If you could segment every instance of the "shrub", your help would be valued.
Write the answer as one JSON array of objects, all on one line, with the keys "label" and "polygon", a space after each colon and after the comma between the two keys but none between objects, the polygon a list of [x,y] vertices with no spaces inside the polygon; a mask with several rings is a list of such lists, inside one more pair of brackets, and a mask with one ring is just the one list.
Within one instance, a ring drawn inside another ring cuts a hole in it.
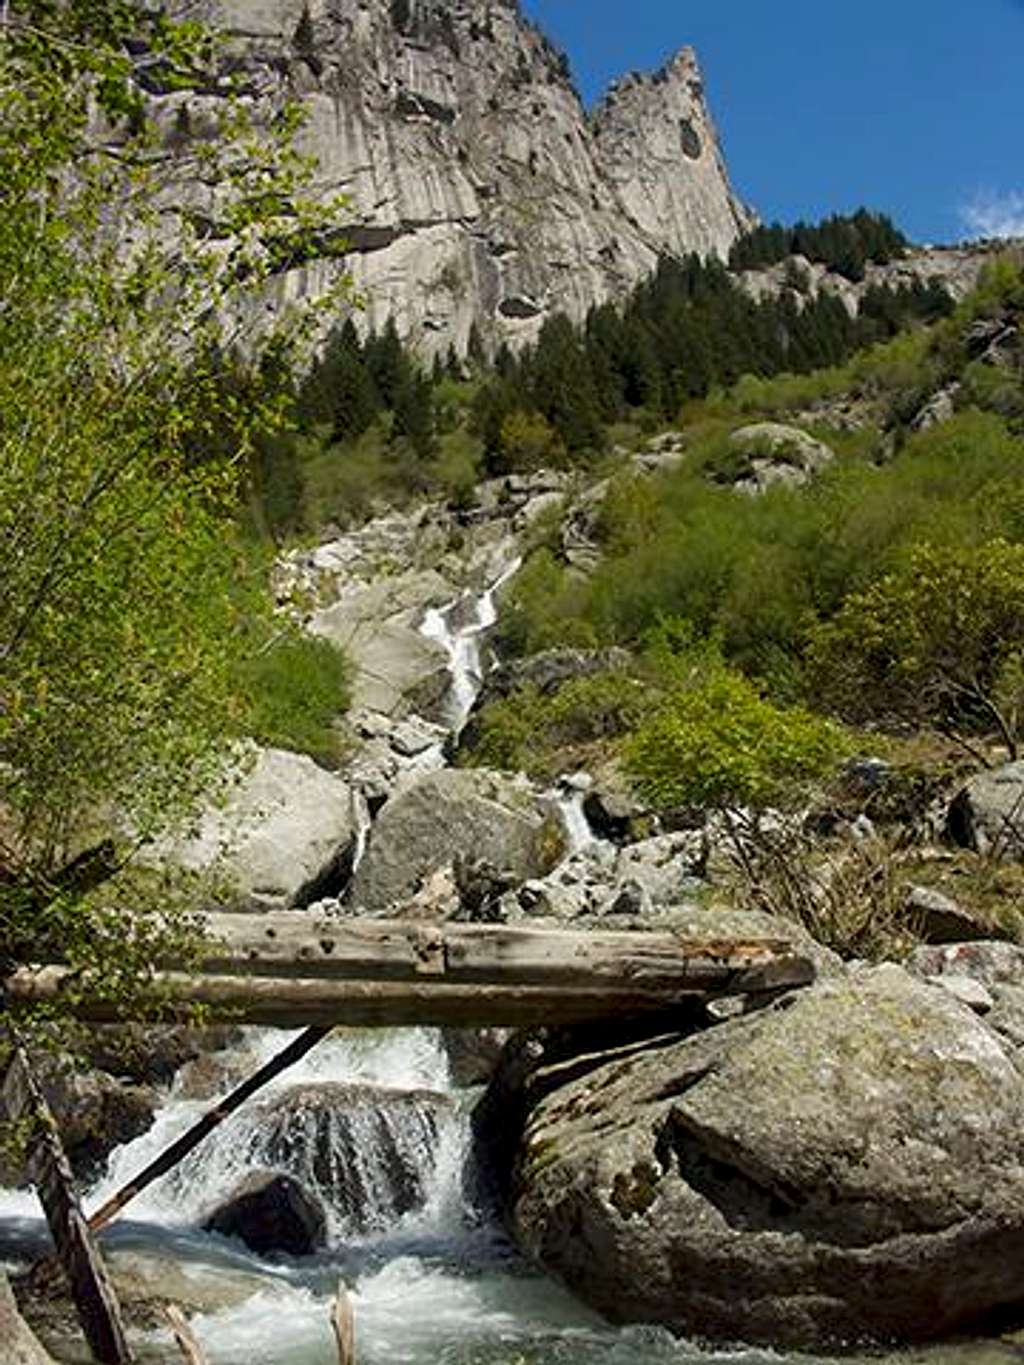
[{"label": "shrub", "polygon": [[343,652],[331,642],[288,631],[248,660],[239,682],[247,706],[242,728],[261,744],[307,753],[325,767],[335,766],[340,756],[340,735],[335,723],[348,707],[350,696],[350,666]]},{"label": "shrub", "polygon": [[656,809],[669,809],[695,805],[723,810],[735,806],[759,807],[790,802],[807,780],[824,775],[848,749],[848,739],[838,727],[800,708],[779,708],[764,700],[749,681],[734,671],[719,665],[692,686],[676,689],[653,717],[640,726],[625,747],[627,769],[639,791]]}]

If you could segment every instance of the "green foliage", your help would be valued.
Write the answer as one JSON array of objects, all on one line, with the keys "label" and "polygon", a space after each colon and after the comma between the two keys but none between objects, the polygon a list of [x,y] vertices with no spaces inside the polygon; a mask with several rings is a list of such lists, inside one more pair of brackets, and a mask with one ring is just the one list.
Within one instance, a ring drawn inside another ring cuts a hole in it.
[{"label": "green foliage", "polygon": [[[272,129],[256,130],[228,100],[222,138],[210,138],[194,153],[218,190],[218,220],[200,233],[185,215],[175,226],[158,216],[165,159],[146,128],[130,52],[146,51],[147,80],[169,89],[207,78],[212,44],[205,30],[117,0],[75,0],[60,6],[27,0],[0,33],[0,558],[5,566],[0,587],[0,966],[59,950],[114,983],[137,978],[184,923],[161,887],[142,888],[115,872],[140,842],[184,821],[217,779],[229,739],[243,724],[235,683],[256,622],[270,607],[234,531],[240,468],[258,430],[281,416],[280,377],[302,328],[264,337],[264,356],[226,376],[224,337],[218,322],[239,286],[256,290],[281,263],[302,256],[321,221],[304,191],[305,164],[291,146],[296,123],[287,109]],[[120,837],[109,857],[78,856],[113,832]],[[110,229],[111,203],[132,225],[130,239]],[[94,141],[96,103],[110,121],[102,147]]]},{"label": "green foliage", "polygon": [[580,617],[579,604],[587,589],[569,578],[549,547],[541,546],[527,561],[511,582],[504,596],[497,638],[502,652],[513,655],[531,653],[547,648],[564,647],[591,648],[598,642],[593,626]]},{"label": "green foliage", "polygon": [[790,229],[776,224],[758,226],[741,238],[732,249],[729,262],[732,269],[741,270],[765,268],[794,255],[801,255],[812,261],[821,263],[855,281],[863,279],[866,262],[884,264],[903,255],[909,243],[886,215],[872,213],[862,208],[852,215],[833,215],[816,226],[800,222]]},{"label": "green foliage", "polygon": [[624,672],[604,672],[567,681],[549,694],[532,687],[524,687],[484,707],[475,725],[476,735],[467,761],[474,765],[525,771],[538,780],[551,780],[579,759],[579,747],[617,738],[631,730],[651,709],[656,695],[649,684]]},{"label": "green foliage", "polygon": [[288,629],[275,635],[266,646],[250,656],[242,665],[237,687],[247,703],[243,731],[261,744],[307,753],[327,768],[336,766],[341,752],[336,720],[348,708],[350,693],[350,669],[345,655],[333,643]]},{"label": "green foliage", "polygon": [[748,679],[722,666],[710,668],[702,678],[674,690],[663,707],[634,733],[625,747],[627,770],[641,793],[655,808],[670,809],[690,805],[714,807],[782,805],[793,799],[804,782],[825,775],[848,749],[848,740],[837,727],[801,708],[778,708],[763,699]]},{"label": "green foliage", "polygon": [[955,738],[995,730],[1012,755],[1016,757],[1024,712],[1024,546],[997,540],[969,548],[917,545],[898,568],[847,599],[834,619],[816,631],[811,657],[814,676],[825,696],[853,718],[897,718],[937,729]]}]

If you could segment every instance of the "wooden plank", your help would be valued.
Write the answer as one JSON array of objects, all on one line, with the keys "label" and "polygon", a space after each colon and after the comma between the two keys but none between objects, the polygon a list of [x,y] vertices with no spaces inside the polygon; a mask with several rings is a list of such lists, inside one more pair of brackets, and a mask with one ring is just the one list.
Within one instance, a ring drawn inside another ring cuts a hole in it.
[{"label": "wooden plank", "polygon": [[356,1365],[355,1328],[354,1309],[344,1281],[339,1282],[332,1310],[331,1319],[338,1351],[338,1365]]},{"label": "wooden plank", "polygon": [[266,975],[276,977],[371,979],[379,981],[406,981],[428,976],[443,976],[447,981],[488,983],[506,978],[514,985],[592,983],[604,979],[677,984],[688,974],[698,989],[709,973],[715,981],[723,970],[754,967],[793,953],[783,939],[709,939],[668,931],[575,931],[525,925],[467,925],[329,918],[307,912],[277,912],[264,915],[215,914],[204,917],[204,924],[213,941],[204,965],[212,975]]},{"label": "wooden plank", "polygon": [[[631,1014],[667,1014],[696,995],[753,993],[805,985],[813,980],[813,966],[806,960],[792,955],[745,968],[718,961],[685,960],[674,981],[617,982],[610,977],[590,985],[460,984],[434,976],[406,982],[287,977],[158,973],[155,980],[172,1000],[230,1011],[239,1022],[285,1027],[346,1025],[364,1027],[434,1026],[460,1027],[566,1025]],[[67,970],[52,967],[39,970],[21,969],[4,984],[10,998],[25,1001],[50,1001],[59,998]],[[82,1000],[74,1007],[79,1017],[96,1022],[115,1022],[119,1015],[110,1002]],[[81,976],[75,976],[76,991],[82,988]],[[157,1017],[167,1017],[157,1004]]]},{"label": "wooden plank", "polygon": [[4,1102],[12,1119],[28,1118],[34,1127],[28,1141],[28,1174],[38,1193],[60,1262],[67,1277],[79,1322],[93,1356],[104,1365],[131,1365],[133,1358],[129,1350],[120,1308],[108,1274],[73,1192],[72,1175],[53,1116],[32,1072],[23,1048],[16,1041],[4,1085]]}]

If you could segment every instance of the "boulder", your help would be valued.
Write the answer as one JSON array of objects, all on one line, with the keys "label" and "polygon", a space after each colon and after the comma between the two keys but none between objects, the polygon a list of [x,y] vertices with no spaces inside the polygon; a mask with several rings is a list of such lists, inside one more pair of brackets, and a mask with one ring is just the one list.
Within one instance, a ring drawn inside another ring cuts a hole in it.
[{"label": "boulder", "polygon": [[745,492],[760,493],[775,484],[798,486],[805,484],[835,457],[831,448],[799,428],[773,422],[762,422],[738,428],[730,435],[729,444],[738,461],[738,472],[732,481],[735,487]]},{"label": "boulder", "polygon": [[[57,1124],[65,1150],[76,1178],[84,1183],[95,1179],[101,1172],[108,1156],[115,1148],[136,1138],[149,1129],[162,1099],[158,1092],[148,1087],[124,1083],[101,1070],[77,1070],[66,1056],[37,1060],[34,1069]],[[21,1163],[14,1154],[0,1150],[0,1185],[21,1186],[29,1183]],[[0,1095],[0,1132],[10,1119]]]},{"label": "boulder", "polygon": [[1008,1046],[962,1003],[888,964],[790,994],[768,1009],[719,1024],[680,1041],[559,1072],[535,1066],[524,1093],[533,1099],[512,1177],[508,1217],[519,1245],[587,1302],[616,1321],[657,1322],[688,1336],[810,1349],[874,1340],[915,1342],[979,1326],[1003,1311],[1024,1307],[1018,1259],[1024,1251],[1024,1078]]},{"label": "boulder", "polygon": [[296,1256],[311,1255],[326,1245],[326,1214],[322,1204],[289,1175],[268,1171],[256,1171],[247,1176],[219,1207],[206,1217],[203,1224],[206,1230],[237,1238],[257,1254],[283,1253]]},{"label": "boulder", "polygon": [[0,1359],[4,1365],[54,1365],[52,1358],[42,1347],[20,1314],[6,1275],[0,1270]]},{"label": "boulder", "polygon": [[199,1029],[180,1025],[125,1025],[97,1025],[90,1027],[83,1040],[82,1048],[91,1065],[117,1078],[144,1085],[168,1085],[183,1066],[199,1059],[235,1046],[241,1041],[242,1034],[238,1026],[222,1025]]},{"label": "boulder", "polygon": [[258,750],[252,766],[240,773],[223,806],[206,810],[190,837],[148,855],[172,861],[184,869],[216,877],[220,894],[230,909],[257,911],[300,907],[341,889],[347,883],[361,817],[360,799],[344,781],[320,768],[311,758],[279,749]]},{"label": "boulder", "polygon": [[442,1031],[441,1038],[448,1060],[451,1083],[458,1088],[476,1086],[487,1082],[493,1074],[512,1031],[504,1028],[461,1029],[449,1028]]},{"label": "boulder", "polygon": [[300,1185],[307,1196],[323,1205],[335,1235],[349,1237],[393,1228],[399,1218],[422,1208],[428,1200],[437,1149],[448,1124],[454,1123],[455,1105],[450,1096],[429,1091],[391,1091],[372,1086],[323,1082],[292,1087],[237,1115],[234,1145],[246,1167],[285,1174]]},{"label": "boulder", "polygon": [[1016,761],[994,769],[982,771],[970,779],[953,800],[947,814],[946,831],[953,843],[992,858],[1008,861],[1024,861],[1024,761]]},{"label": "boulder", "polygon": [[372,830],[367,850],[353,880],[349,901],[356,912],[380,915],[398,913],[435,870],[464,856],[484,860],[518,881],[544,874],[564,852],[564,833],[556,812],[523,781],[484,770],[443,770],[411,777],[383,807]]},{"label": "boulder", "polygon": [[973,940],[984,941],[1010,937],[1001,927],[979,917],[942,892],[930,887],[915,885],[907,889],[905,908],[917,938],[924,943],[935,944],[959,943]]},{"label": "boulder", "polygon": [[352,706],[399,718],[414,711],[433,720],[443,721],[443,703],[450,681],[447,652],[436,642],[420,634],[419,625],[425,609],[450,600],[454,590],[435,571],[411,571],[404,574],[381,576],[369,583],[349,587],[333,604],[315,613],[309,624],[310,631],[345,648],[356,670],[352,688]]},{"label": "boulder", "polygon": [[1002,941],[969,941],[938,946],[922,946],[915,949],[906,960],[906,969],[921,979],[942,985],[963,997],[967,994],[964,983],[971,983],[976,989],[975,1000],[985,1011],[987,1024],[1015,1048],[1024,1048],[1024,946]]}]

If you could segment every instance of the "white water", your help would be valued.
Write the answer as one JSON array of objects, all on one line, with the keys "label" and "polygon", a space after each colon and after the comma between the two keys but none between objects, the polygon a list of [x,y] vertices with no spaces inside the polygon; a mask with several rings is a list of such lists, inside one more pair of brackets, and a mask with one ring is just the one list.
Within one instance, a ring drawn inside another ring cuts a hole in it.
[{"label": "white water", "polygon": [[[518,1259],[497,1227],[468,1217],[462,1181],[468,1144],[468,1118],[464,1109],[453,1120],[432,1152],[424,1206],[377,1233],[354,1239],[341,1237],[332,1223],[327,1250],[310,1258],[262,1261],[239,1244],[198,1230],[199,1219],[246,1174],[250,1139],[259,1131],[259,1105],[241,1111],[202,1144],[185,1164],[140,1195],[103,1239],[111,1248],[174,1257],[193,1281],[212,1283],[230,1268],[261,1276],[242,1303],[193,1316],[192,1323],[213,1365],[337,1365],[328,1312],[340,1278],[349,1286],[355,1308],[360,1365],[645,1365],[651,1361],[690,1362],[696,1352],[657,1329],[614,1330]],[[340,1031],[268,1087],[271,1097],[312,1082],[373,1084],[392,1091],[447,1088],[447,1062],[435,1031],[404,1030],[385,1033]],[[106,1174],[83,1200],[87,1210],[96,1206],[185,1129],[210,1103],[181,1099],[172,1091],[149,1133],[113,1153]],[[32,1194],[0,1190],[0,1262],[6,1245],[18,1244],[23,1255],[39,1254],[43,1224]],[[274,1030],[249,1030],[235,1060],[248,1069],[278,1051],[290,1035]],[[167,1333],[153,1332],[140,1343],[143,1358],[169,1365],[179,1359]]]},{"label": "white water", "polygon": [[497,622],[496,593],[517,572],[522,560],[516,556],[483,594],[475,596],[468,591],[441,608],[432,608],[427,611],[420,626],[420,633],[441,645],[447,651],[452,682],[447,707],[447,720],[456,737],[463,727],[482,684],[484,672],[482,646],[485,634]]}]

